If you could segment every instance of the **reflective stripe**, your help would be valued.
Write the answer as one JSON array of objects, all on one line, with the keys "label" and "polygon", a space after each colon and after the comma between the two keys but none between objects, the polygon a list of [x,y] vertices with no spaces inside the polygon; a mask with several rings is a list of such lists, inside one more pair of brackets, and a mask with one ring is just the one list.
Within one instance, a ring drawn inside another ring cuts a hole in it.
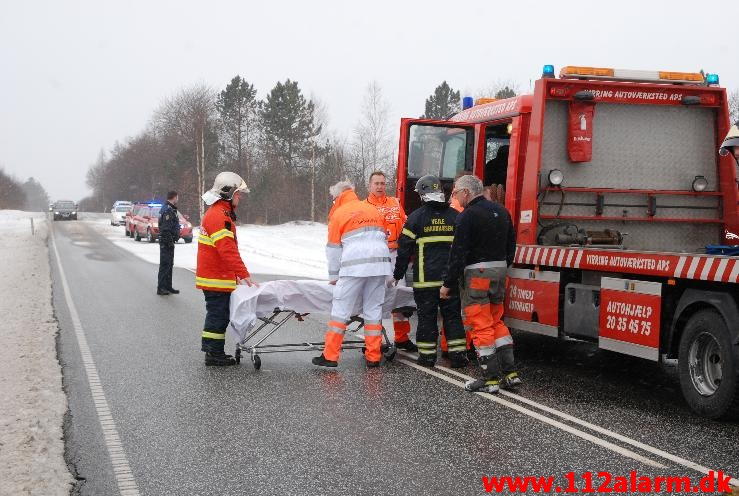
[{"label": "reflective stripe", "polygon": [[495,345],[496,347],[500,347],[513,344],[513,340],[511,336],[509,335],[510,336],[505,336],[495,339]]},{"label": "reflective stripe", "polygon": [[492,355],[495,353],[496,349],[494,346],[480,346],[482,347],[477,347],[477,352],[480,357]]},{"label": "reflective stripe", "polygon": [[196,277],[196,285],[201,286],[211,287],[218,288],[236,288],[236,280],[229,280],[211,279],[200,277]]},{"label": "reflective stripe", "polygon": [[433,243],[440,242],[448,242],[450,243],[454,241],[454,236],[430,236],[426,237],[422,237],[417,239],[417,244]]},{"label": "reflective stripe", "polygon": [[474,264],[469,265],[464,268],[466,269],[473,269],[496,268],[503,268],[507,267],[507,262],[503,260],[501,261],[491,261],[481,262]]},{"label": "reflective stripe", "polygon": [[330,317],[331,321],[335,322],[336,323],[342,323],[342,321],[345,325],[348,321],[349,320],[342,317],[331,315]]},{"label": "reflective stripe", "polygon": [[382,323],[381,320],[366,320],[364,321],[365,325],[379,325]]},{"label": "reflective stripe", "polygon": [[341,238],[342,241],[347,238],[355,235],[367,232],[379,231],[380,232],[385,233],[385,231],[382,227],[376,226],[366,226],[364,227],[358,228],[347,232],[342,235]]},{"label": "reflective stripe", "polygon": [[424,348],[436,348],[436,342],[427,342],[417,341],[416,345],[419,349]]},{"label": "reflective stripe", "polygon": [[341,263],[341,267],[345,267],[363,264],[370,263],[382,263],[391,261],[391,257],[369,257],[367,258],[357,259],[344,262]]},{"label": "reflective stripe", "polygon": [[329,271],[329,275],[334,276],[338,276],[340,272],[338,271]]},{"label": "reflective stripe", "polygon": [[233,239],[234,239],[234,235],[230,230],[226,229],[223,229],[219,231],[210,236],[210,237],[214,244],[224,238],[229,237]]},{"label": "reflective stripe", "polygon": [[416,239],[417,236],[413,232],[406,228],[403,228],[402,233],[412,239]]},{"label": "reflective stripe", "polygon": [[367,330],[365,326],[364,335],[367,336],[380,336],[382,335],[382,331],[380,330]]},{"label": "reflective stripe", "polygon": [[443,281],[433,281],[429,282],[414,282],[413,285],[414,288],[427,288],[440,287],[443,285]]},{"label": "reflective stripe", "polygon": [[437,351],[436,348],[430,349],[423,349],[419,348],[418,352],[419,354],[428,355],[436,355]]},{"label": "reflective stripe", "polygon": [[203,331],[201,337],[203,338],[221,340],[225,340],[225,332],[221,333],[207,331]]},{"label": "reflective stripe", "polygon": [[203,244],[210,246],[215,246],[211,239],[208,237],[202,234],[200,234],[198,238],[198,243]]},{"label": "reflective stripe", "polygon": [[340,248],[343,246],[340,244],[332,243],[328,243],[326,244],[327,248]]},{"label": "reflective stripe", "polygon": [[466,338],[461,338],[459,339],[447,340],[447,343],[449,346],[464,345],[466,346]]},{"label": "reflective stripe", "polygon": [[455,346],[448,346],[447,352],[462,352],[467,350],[466,345],[459,345]]}]

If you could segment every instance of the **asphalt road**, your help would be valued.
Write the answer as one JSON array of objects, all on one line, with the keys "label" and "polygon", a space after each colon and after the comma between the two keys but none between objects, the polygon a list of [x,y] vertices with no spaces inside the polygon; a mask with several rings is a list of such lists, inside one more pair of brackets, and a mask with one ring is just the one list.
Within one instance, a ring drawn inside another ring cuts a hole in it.
[{"label": "asphalt road", "polygon": [[[346,351],[337,370],[318,369],[310,364],[311,353],[264,355],[262,370],[255,371],[247,359],[238,367],[206,368],[198,345],[204,312],[202,294],[194,288],[192,272],[175,268],[174,285],[182,291],[178,296],[156,297],[156,267],[113,245],[85,222],[53,222],[54,238],[73,302],[138,491],[145,495],[256,494],[456,495],[483,494],[482,476],[557,476],[564,486],[564,472],[607,471],[618,477],[634,470],[645,476],[690,476],[696,484],[702,473],[685,465],[695,464],[739,476],[739,424],[715,422],[696,417],[687,409],[673,376],[652,363],[598,350],[590,344],[559,342],[540,336],[515,334],[517,359],[525,384],[518,397],[489,397],[467,393],[459,385],[464,380],[439,367],[428,373],[401,357],[377,369],[367,370],[359,351]],[[118,495],[113,467],[82,362],[77,337],[60,278],[59,265],[52,248],[55,311],[60,323],[59,351],[70,408],[66,428],[67,458],[80,480],[77,490],[82,495]],[[304,323],[292,322],[277,340],[320,339],[325,320],[311,315]],[[473,366],[461,372],[477,376]]]}]

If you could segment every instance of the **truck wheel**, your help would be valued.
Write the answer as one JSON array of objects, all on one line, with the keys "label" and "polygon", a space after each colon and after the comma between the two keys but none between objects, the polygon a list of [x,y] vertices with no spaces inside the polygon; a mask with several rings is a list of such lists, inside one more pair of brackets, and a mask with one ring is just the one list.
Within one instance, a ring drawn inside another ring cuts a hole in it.
[{"label": "truck wheel", "polygon": [[722,316],[716,310],[707,309],[696,312],[687,322],[680,342],[678,368],[681,387],[686,401],[692,410],[701,415],[713,419],[739,417],[739,370],[728,328]]}]

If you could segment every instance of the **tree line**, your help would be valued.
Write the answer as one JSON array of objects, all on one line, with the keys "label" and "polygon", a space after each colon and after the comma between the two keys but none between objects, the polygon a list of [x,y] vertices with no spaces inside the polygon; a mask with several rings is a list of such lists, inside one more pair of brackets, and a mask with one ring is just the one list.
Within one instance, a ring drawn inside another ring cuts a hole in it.
[{"label": "tree line", "polygon": [[[361,194],[365,194],[367,177],[373,170],[383,170],[394,184],[397,123],[389,121],[390,107],[378,82],[370,82],[365,89],[356,125],[346,134],[330,130],[326,108],[318,98],[306,95],[295,80],[280,81],[261,99],[253,84],[237,74],[220,92],[201,84],[185,88],[163,101],[153,113],[142,132],[101,152],[87,174],[87,183],[93,194],[80,202],[80,209],[88,211],[105,211],[117,200],[161,200],[169,189],[180,192],[180,209],[198,219],[205,208],[199,198],[220,171],[230,170],[239,173],[252,190],[239,207],[240,218],[246,222],[272,224],[301,219],[324,221],[332,204],[326,190],[337,180],[348,179],[353,181]],[[443,81],[426,100],[425,111],[420,117],[442,119],[460,110],[460,94]]]},{"label": "tree line", "polygon": [[0,210],[5,209],[32,211],[39,211],[43,212],[47,211],[50,199],[44,187],[35,179],[31,177],[24,182],[9,174],[0,167]]}]

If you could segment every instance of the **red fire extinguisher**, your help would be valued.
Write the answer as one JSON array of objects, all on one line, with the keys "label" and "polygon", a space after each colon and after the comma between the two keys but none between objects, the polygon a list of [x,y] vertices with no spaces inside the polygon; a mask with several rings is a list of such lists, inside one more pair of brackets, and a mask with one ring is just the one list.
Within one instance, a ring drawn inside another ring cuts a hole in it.
[{"label": "red fire extinguisher", "polygon": [[567,148],[570,161],[578,163],[583,162],[590,162],[592,158],[593,126],[595,106],[595,102],[572,101],[569,105],[568,142]]}]

